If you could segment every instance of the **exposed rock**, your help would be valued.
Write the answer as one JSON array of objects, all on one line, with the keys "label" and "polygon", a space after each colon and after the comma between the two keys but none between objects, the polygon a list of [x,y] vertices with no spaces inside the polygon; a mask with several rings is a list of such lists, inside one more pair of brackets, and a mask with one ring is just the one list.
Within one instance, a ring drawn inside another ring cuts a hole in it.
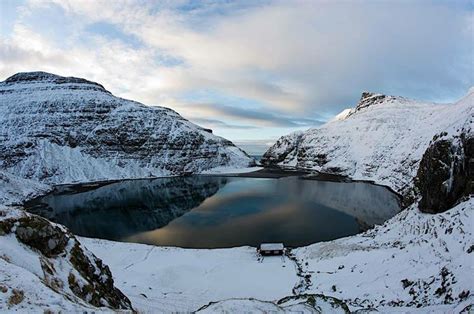
[{"label": "exposed rock", "polygon": [[12,292],[11,297],[10,295],[9,300],[8,302],[10,306],[17,305],[21,303],[24,299],[24,291],[16,289],[13,289]]},{"label": "exposed rock", "polygon": [[78,296],[89,303],[97,307],[105,306],[109,306],[116,309],[124,309],[131,308],[130,300],[118,289],[114,287],[114,283],[112,275],[108,266],[103,264],[102,261],[93,255],[88,257],[77,241],[70,252],[70,260],[73,266],[86,281],[86,283],[81,282],[75,277],[73,273],[69,274],[68,280],[70,288]]},{"label": "exposed rock", "polygon": [[390,96],[385,95],[376,93],[373,93],[365,91],[362,94],[358,104],[356,105],[355,110],[354,110],[349,114],[352,114],[356,112],[366,108],[373,105],[386,103],[387,102],[395,101],[401,99],[400,97]]},{"label": "exposed rock", "polygon": [[72,88],[78,88],[83,87],[87,89],[93,89],[98,90],[109,93],[103,86],[97,83],[86,80],[81,78],[71,77],[64,77],[49,73],[45,72],[38,71],[36,72],[21,72],[14,75],[6,79],[5,82],[8,85],[12,85],[16,83],[33,82],[49,82],[55,84],[85,84],[83,85],[75,86]]},{"label": "exposed rock", "polygon": [[473,182],[474,174],[474,134],[463,133],[453,138],[442,138],[447,134],[446,132],[439,135],[435,136],[435,140],[426,151],[423,156],[415,181],[416,186],[421,196],[419,207],[421,211],[429,213],[440,213],[450,208],[462,197],[474,193],[474,186]]},{"label": "exposed rock", "polygon": [[286,164],[290,164],[292,160],[296,159],[296,154],[298,150],[303,134],[302,132],[294,132],[285,137],[281,137],[274,145],[275,149],[270,149],[266,151],[262,157],[261,162],[264,165],[269,166],[276,165],[285,161],[286,159]]},{"label": "exposed rock", "polygon": [[320,294],[301,294],[303,295],[292,296],[286,297],[279,300],[277,304],[281,305],[290,304],[294,304],[295,302],[307,304],[316,309],[318,313],[325,313],[329,311],[334,312],[341,312],[349,314],[350,311],[346,303],[339,299],[332,297]]},{"label": "exposed rock", "polygon": [[46,219],[36,216],[28,216],[18,219],[15,223],[16,226],[15,233],[18,240],[27,245],[40,251],[44,255],[48,257],[52,257],[61,253],[63,253],[70,237],[61,227],[52,224]]},{"label": "exposed rock", "polygon": [[[11,216],[0,220],[0,237],[9,234],[15,234],[17,240],[23,244],[35,254],[22,255],[28,259],[36,254],[43,272],[34,274],[42,279],[42,283],[69,300],[78,298],[95,307],[106,307],[112,309],[133,310],[130,300],[118,289],[114,285],[113,278],[108,266],[104,265],[101,260],[85,249],[74,236],[62,226],[54,224],[41,217],[19,212],[12,208]],[[37,264],[34,260],[17,260],[18,255],[14,254],[10,259],[8,250],[1,258],[12,265],[21,264],[25,272],[30,269],[25,266]],[[24,295],[13,290],[11,305],[18,305],[23,299]],[[30,271],[35,272],[34,266]],[[63,282],[66,277],[68,282]],[[10,237],[8,241],[14,241]]]}]

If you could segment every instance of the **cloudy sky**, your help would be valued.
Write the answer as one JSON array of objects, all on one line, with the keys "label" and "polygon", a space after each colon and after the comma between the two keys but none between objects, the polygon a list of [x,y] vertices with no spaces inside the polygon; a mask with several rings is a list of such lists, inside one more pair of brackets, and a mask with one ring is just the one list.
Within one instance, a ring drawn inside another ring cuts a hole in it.
[{"label": "cloudy sky", "polygon": [[82,77],[99,82],[115,95],[140,101],[149,105],[161,105],[173,108],[187,118],[244,146],[252,152],[286,133],[319,125],[344,109],[355,105],[362,91],[366,90],[438,102],[450,102],[462,97],[473,83],[474,34],[473,1],[256,1],[192,1],[170,0],[159,1],[25,0],[1,0],[0,5],[0,81],[17,72],[42,70],[62,75]]}]

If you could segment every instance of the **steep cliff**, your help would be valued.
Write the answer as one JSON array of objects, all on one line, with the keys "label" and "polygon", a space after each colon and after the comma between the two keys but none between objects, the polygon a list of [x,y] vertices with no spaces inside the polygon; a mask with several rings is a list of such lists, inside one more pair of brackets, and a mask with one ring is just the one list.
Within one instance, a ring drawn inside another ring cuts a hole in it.
[{"label": "steep cliff", "polygon": [[469,125],[464,126],[468,129],[458,130],[458,134],[449,136],[448,132],[444,132],[439,135],[435,136],[434,140],[423,155],[415,180],[417,191],[420,196],[419,209],[424,212],[431,213],[439,213],[449,209],[464,197],[474,193],[474,134],[472,131],[472,119]]}]

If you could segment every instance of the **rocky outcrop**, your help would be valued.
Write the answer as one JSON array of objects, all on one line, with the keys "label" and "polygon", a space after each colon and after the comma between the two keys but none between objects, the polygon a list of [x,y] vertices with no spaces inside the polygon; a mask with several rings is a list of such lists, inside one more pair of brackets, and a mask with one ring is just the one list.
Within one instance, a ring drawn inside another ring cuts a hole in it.
[{"label": "rocky outcrop", "polygon": [[[9,85],[13,85],[19,83],[32,82],[30,83],[44,82],[48,82],[56,85],[65,84],[79,84],[76,86],[72,86],[73,89],[94,90],[105,92],[110,94],[102,85],[85,79],[73,77],[64,77],[45,72],[37,71],[39,72],[28,72],[18,73],[6,79],[5,83]],[[9,92],[4,90],[1,93]],[[61,89],[60,85],[56,89]],[[48,86],[47,89],[51,89]]]},{"label": "rocky outcrop", "polygon": [[[1,243],[9,250],[0,249],[0,258],[10,264],[12,268],[20,264],[23,272],[30,272],[34,275],[39,277],[42,283],[67,300],[79,305],[84,304],[94,307],[103,307],[116,310],[133,310],[130,300],[118,289],[114,285],[114,281],[109,268],[99,259],[82,246],[76,238],[62,226],[54,224],[43,218],[10,208],[8,212],[0,211],[0,238]],[[42,272],[38,272],[34,265],[39,261]],[[18,254],[21,249],[21,245],[25,246],[26,253]],[[15,237],[7,237],[12,234]]]},{"label": "rocky outcrop", "polygon": [[458,202],[460,198],[474,193],[474,134],[469,130],[464,130],[464,132],[457,136],[449,138],[445,132],[435,136],[432,143],[423,155],[417,175],[415,179],[415,184],[421,197],[419,207],[421,211],[429,213],[440,213],[450,208]]},{"label": "rocky outcrop", "polygon": [[[16,227],[15,230],[15,235],[19,241],[27,245],[40,251],[45,257],[52,257],[64,252],[65,248],[69,241],[69,236],[59,226],[55,226],[45,219],[40,218],[36,216],[27,216],[19,219],[15,222]],[[4,230],[7,232],[11,230]]]},{"label": "rocky outcrop", "polygon": [[355,113],[362,110],[367,108],[370,106],[387,103],[396,102],[403,102],[404,98],[400,97],[390,96],[382,94],[375,93],[364,91],[366,92],[363,92],[359,101],[355,108],[346,116],[346,118]]},{"label": "rocky outcrop", "polygon": [[115,97],[101,85],[81,78],[63,77],[44,72],[18,73],[0,84],[0,168],[23,178],[34,179],[47,183],[67,183],[71,182],[170,175],[199,172],[217,167],[246,167],[253,164],[253,160],[230,142],[186,120],[172,110],[162,107],[150,107],[136,102]]}]

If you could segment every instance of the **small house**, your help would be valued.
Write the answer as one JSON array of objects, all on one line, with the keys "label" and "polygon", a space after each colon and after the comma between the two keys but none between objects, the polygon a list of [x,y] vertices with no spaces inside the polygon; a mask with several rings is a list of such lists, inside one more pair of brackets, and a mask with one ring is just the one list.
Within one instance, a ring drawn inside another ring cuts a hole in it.
[{"label": "small house", "polygon": [[264,256],[281,255],[285,254],[284,253],[284,247],[283,243],[263,243],[259,245],[258,251],[259,253]]}]

